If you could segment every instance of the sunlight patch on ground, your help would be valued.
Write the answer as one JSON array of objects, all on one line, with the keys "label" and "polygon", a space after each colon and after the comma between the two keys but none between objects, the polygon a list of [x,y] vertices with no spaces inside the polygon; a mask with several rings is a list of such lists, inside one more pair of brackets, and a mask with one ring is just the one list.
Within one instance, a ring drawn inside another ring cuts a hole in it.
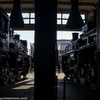
[{"label": "sunlight patch on ground", "polygon": [[[33,80],[31,83],[32,84],[34,84],[34,78],[34,74],[29,74],[25,77],[27,77],[27,79],[19,81],[20,82],[14,83],[16,84],[20,84],[26,82],[26,84],[30,83],[31,82],[27,82]],[[22,77],[21,78],[22,80]]]},{"label": "sunlight patch on ground", "polygon": [[12,88],[13,90],[18,89],[28,89],[34,86],[35,85],[31,85],[25,86],[27,85],[23,85],[18,87]]},{"label": "sunlight patch on ground", "polygon": [[21,80],[20,82],[15,83],[15,85],[21,85],[12,89],[28,89],[34,87],[34,74],[28,74],[26,79],[25,80]]},{"label": "sunlight patch on ground", "polygon": [[56,74],[58,77],[58,79],[64,79],[65,76],[64,73],[59,73],[61,74],[56,73]]}]

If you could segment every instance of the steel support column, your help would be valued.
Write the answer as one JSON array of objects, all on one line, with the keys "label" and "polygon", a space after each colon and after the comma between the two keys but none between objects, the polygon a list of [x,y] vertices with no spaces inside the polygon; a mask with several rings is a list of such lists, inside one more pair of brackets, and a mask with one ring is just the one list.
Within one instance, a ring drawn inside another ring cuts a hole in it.
[{"label": "steel support column", "polygon": [[55,56],[56,40],[56,29],[57,7],[57,0],[35,0],[35,64],[34,62],[35,68],[35,93],[34,91],[35,100],[55,100],[55,93],[54,86],[55,80],[54,82],[55,76]]}]

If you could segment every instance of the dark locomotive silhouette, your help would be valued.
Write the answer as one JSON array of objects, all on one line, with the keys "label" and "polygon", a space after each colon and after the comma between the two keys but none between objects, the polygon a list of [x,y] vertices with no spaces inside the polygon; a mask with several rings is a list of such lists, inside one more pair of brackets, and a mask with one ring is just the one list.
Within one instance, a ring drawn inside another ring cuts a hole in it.
[{"label": "dark locomotive silhouette", "polygon": [[89,22],[85,25],[82,28],[82,34],[81,34],[79,39],[78,37],[78,33],[72,33],[73,37],[72,42],[68,45],[67,45],[65,49],[65,53],[60,56],[60,60],[61,58],[63,72],[64,72],[67,78],[69,77],[71,81],[72,79],[75,83],[80,82],[82,86],[86,85],[87,83],[90,84],[91,88],[94,89],[94,90],[99,88],[100,86],[100,6],[98,6],[96,10],[94,12],[94,16],[93,20]]},{"label": "dark locomotive silhouette", "polygon": [[14,82],[17,79],[19,82],[21,75],[23,75],[24,79],[27,74],[29,70],[30,65],[32,62],[32,57],[27,54],[28,50],[27,49],[27,41],[25,40],[20,40],[20,35],[14,35],[14,31],[10,28],[10,19],[6,13],[0,8],[0,84],[7,85],[8,81]]}]

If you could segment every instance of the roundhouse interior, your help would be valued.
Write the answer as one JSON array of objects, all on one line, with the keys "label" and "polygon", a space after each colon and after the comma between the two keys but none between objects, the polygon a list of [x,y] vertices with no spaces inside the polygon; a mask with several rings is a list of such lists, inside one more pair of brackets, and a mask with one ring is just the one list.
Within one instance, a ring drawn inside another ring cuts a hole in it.
[{"label": "roundhouse interior", "polygon": [[[22,100],[20,99],[27,100],[100,100],[100,0],[41,0],[0,0],[0,100]],[[19,31],[25,32],[26,37],[30,36],[29,31],[34,32],[34,43],[30,43],[29,48],[27,40],[21,39],[19,34],[14,33]],[[69,40],[68,37],[65,37],[65,40],[57,40],[57,36],[58,30],[63,36],[63,32],[72,32],[72,39]]]}]

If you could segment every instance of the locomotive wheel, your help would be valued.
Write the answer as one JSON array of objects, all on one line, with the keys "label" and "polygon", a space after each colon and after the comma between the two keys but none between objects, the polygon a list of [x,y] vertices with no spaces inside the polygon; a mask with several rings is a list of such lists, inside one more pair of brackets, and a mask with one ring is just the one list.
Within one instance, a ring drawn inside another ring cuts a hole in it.
[{"label": "locomotive wheel", "polygon": [[72,73],[69,74],[70,81],[74,80],[73,79]]},{"label": "locomotive wheel", "polygon": [[82,69],[81,67],[80,74],[80,79],[79,77],[81,85],[84,86],[86,85],[87,81],[86,74],[83,67]]},{"label": "locomotive wheel", "polygon": [[23,77],[23,79],[26,79],[26,74],[24,74]]},{"label": "locomotive wheel", "polygon": [[18,73],[16,77],[17,81],[20,81],[21,75]]},{"label": "locomotive wheel", "polygon": [[91,71],[89,73],[89,83],[92,89],[95,90],[99,88],[100,76],[100,72],[98,67],[91,67]]},{"label": "locomotive wheel", "polygon": [[10,79],[13,84],[15,81],[15,75],[13,74],[11,74]]},{"label": "locomotive wheel", "polygon": [[78,81],[78,73],[79,72],[75,71],[73,73],[73,79],[74,83],[77,83]]},{"label": "locomotive wheel", "polygon": [[3,86],[4,85],[7,85],[9,80],[9,76],[7,75],[5,75],[2,81]]},{"label": "locomotive wheel", "polygon": [[9,65],[8,61],[6,61],[3,66],[4,66],[5,70],[4,68],[3,75],[3,79],[1,80],[2,82],[1,81],[2,85],[7,85],[9,81]]}]

